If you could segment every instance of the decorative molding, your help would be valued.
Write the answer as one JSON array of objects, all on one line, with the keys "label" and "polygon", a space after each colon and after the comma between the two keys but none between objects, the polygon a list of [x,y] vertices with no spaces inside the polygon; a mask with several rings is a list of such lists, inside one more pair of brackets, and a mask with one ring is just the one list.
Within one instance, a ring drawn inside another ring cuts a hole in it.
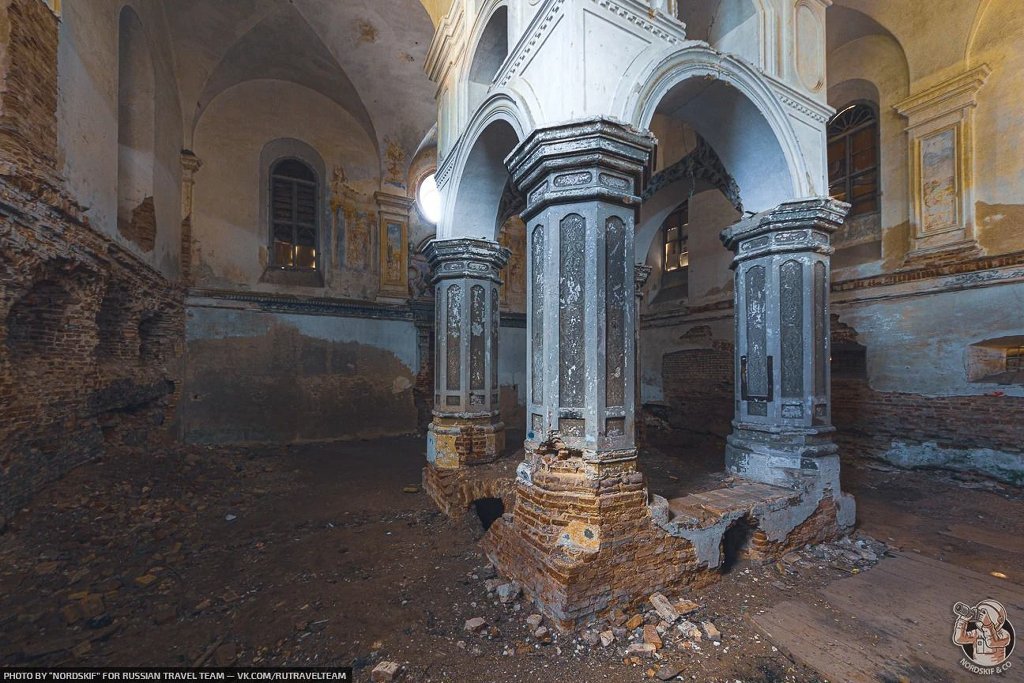
[{"label": "decorative molding", "polygon": [[699,178],[705,180],[722,193],[739,213],[743,212],[741,196],[737,183],[727,171],[712,147],[698,134],[696,138],[697,144],[693,150],[676,163],[653,176],[642,196],[645,201],[665,187],[684,178]]},{"label": "decorative molding", "polygon": [[945,114],[957,111],[964,106],[964,99],[968,100],[971,107],[976,105],[975,96],[992,72],[991,66],[982,64],[958,76],[909,97],[894,105],[896,111],[910,120],[909,128],[920,125]]},{"label": "decorative molding", "polygon": [[894,109],[907,119],[908,158],[912,227],[912,250],[909,257],[924,256],[952,248],[971,248],[975,239],[974,196],[974,113],[977,103],[977,94],[992,71],[988,64],[982,64],[938,85],[931,87],[896,104]]},{"label": "decorative molding", "polygon": [[373,303],[375,302],[318,297],[302,297],[269,293],[198,289],[189,289],[186,300],[186,308],[215,308],[253,311],[282,314],[316,315],[334,317],[404,321],[414,321],[413,310],[407,305]]},{"label": "decorative molding", "polygon": [[827,123],[834,111],[831,107],[824,106],[819,103],[796,97],[791,94],[785,93],[777,90],[776,93],[781,103],[807,117],[819,123],[823,124]]},{"label": "decorative molding", "polygon": [[500,86],[505,86],[513,78],[538,46],[543,43],[554,23],[556,16],[561,13],[566,0],[548,0],[548,7],[537,12],[534,18],[517,45],[511,52],[496,76],[494,82]]},{"label": "decorative molding", "polygon": [[656,10],[635,0],[591,0],[598,6],[608,10],[625,20],[671,45],[677,45],[686,39],[685,24],[673,16]]}]

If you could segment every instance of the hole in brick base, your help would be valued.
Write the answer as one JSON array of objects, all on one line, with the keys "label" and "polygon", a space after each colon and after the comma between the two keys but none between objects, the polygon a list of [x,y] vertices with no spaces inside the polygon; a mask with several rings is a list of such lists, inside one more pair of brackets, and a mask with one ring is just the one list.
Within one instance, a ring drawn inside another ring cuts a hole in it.
[{"label": "hole in brick base", "polygon": [[489,529],[492,524],[503,515],[505,511],[503,501],[499,498],[489,497],[475,500],[472,505],[480,520],[482,526],[485,531]]},{"label": "hole in brick base", "polygon": [[742,517],[732,524],[726,531],[722,539],[723,557],[720,571],[724,574],[730,571],[746,558],[756,528],[748,517]]}]

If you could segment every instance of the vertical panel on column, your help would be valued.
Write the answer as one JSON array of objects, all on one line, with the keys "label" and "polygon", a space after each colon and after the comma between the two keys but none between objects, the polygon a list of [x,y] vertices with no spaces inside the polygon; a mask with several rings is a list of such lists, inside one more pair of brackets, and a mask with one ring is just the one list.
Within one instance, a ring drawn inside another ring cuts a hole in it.
[{"label": "vertical panel on column", "polygon": [[[462,289],[460,285],[452,285],[447,288],[446,299],[446,339],[447,351],[446,374],[446,389],[450,391],[459,391],[461,387],[460,377],[461,353],[461,339]],[[448,397],[446,404],[450,406],[452,397]]]},{"label": "vertical panel on column", "polygon": [[620,408],[624,406],[625,394],[625,322],[626,294],[625,225],[619,217],[611,217],[606,222],[605,259],[606,289],[606,335],[605,340],[606,362],[606,408]]},{"label": "vertical panel on column", "polygon": [[[485,391],[485,350],[486,298],[484,286],[479,285],[473,285],[470,290],[470,391]],[[483,404],[483,396],[475,393],[470,400],[471,404]]]},{"label": "vertical panel on column", "polygon": [[496,409],[498,399],[499,384],[498,361],[499,355],[498,351],[500,327],[499,312],[499,293],[497,287],[493,287],[491,299],[491,344],[490,355],[491,377],[491,389],[494,394],[492,400]]},{"label": "vertical panel on column", "polygon": [[747,408],[748,414],[766,417],[771,383],[768,366],[766,318],[766,268],[762,266],[753,266],[746,271],[745,278],[746,323],[747,355],[741,361],[741,378],[743,398],[748,401]]},{"label": "vertical panel on column", "polygon": [[435,323],[433,332],[434,336],[434,362],[435,382],[434,386],[435,390],[434,403],[435,407],[440,408],[442,404],[441,394],[443,377],[443,370],[446,366],[442,364],[442,349],[446,348],[443,335],[445,335],[444,316],[445,310],[440,292],[436,292],[436,297],[434,309],[435,315]]},{"label": "vertical panel on column", "polygon": [[[781,392],[783,398],[803,399],[804,393],[803,286],[803,266],[798,260],[788,260],[780,267],[781,363]],[[796,404],[787,404],[783,406],[783,417],[803,418],[803,403]]]},{"label": "vertical panel on column", "polygon": [[814,388],[815,396],[823,398],[828,394],[826,385],[828,356],[826,344],[826,326],[828,322],[826,315],[826,308],[827,284],[825,274],[825,265],[820,261],[814,264],[814,345],[815,351]]},{"label": "vertical panel on column", "polygon": [[[559,335],[559,348],[560,352],[559,375],[560,406],[564,408],[581,409],[585,406],[584,290],[585,266],[585,222],[583,217],[577,214],[568,214],[560,223]],[[582,437],[582,426],[573,422],[571,431],[578,431]]]},{"label": "vertical panel on column", "polygon": [[531,268],[533,277],[531,289],[531,325],[532,329],[531,350],[531,402],[536,405],[541,405],[544,401],[544,298],[545,277],[544,260],[545,251],[543,227],[538,225],[533,231],[532,242]]}]

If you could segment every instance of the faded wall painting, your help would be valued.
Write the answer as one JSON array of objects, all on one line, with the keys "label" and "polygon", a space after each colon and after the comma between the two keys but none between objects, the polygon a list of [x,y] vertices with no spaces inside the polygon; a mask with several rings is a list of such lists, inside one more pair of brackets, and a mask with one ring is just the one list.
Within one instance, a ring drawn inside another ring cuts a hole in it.
[{"label": "faded wall painting", "polygon": [[502,308],[516,312],[526,312],[526,226],[518,216],[511,216],[503,225],[499,234],[499,243],[510,251],[510,257],[507,265],[502,274],[503,283],[501,289],[500,299]]},{"label": "faded wall painting", "polygon": [[922,231],[928,233],[959,225],[956,162],[956,131],[952,127],[922,138],[921,143],[921,173]]},{"label": "faded wall painting", "polygon": [[380,283],[382,293],[387,293],[399,295],[404,297],[408,295],[408,281],[407,260],[408,248],[406,243],[407,224],[399,220],[381,217],[380,246]]}]

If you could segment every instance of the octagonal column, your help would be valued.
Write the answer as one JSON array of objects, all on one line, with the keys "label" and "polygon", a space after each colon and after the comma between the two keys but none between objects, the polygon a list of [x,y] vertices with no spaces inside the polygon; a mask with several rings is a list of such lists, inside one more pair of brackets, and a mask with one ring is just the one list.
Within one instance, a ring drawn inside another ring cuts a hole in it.
[{"label": "octagonal column", "polygon": [[528,291],[527,452],[536,452],[554,439],[588,463],[631,463],[635,457],[635,325],[634,234],[638,197],[654,142],[652,136],[613,121],[596,119],[536,131],[508,160],[514,181],[528,199],[522,216],[528,228]]},{"label": "octagonal column", "polygon": [[827,198],[816,198],[785,203],[773,209],[740,221],[721,233],[724,244],[734,252],[736,334],[734,431],[727,439],[726,469],[747,479],[783,486],[800,484],[806,476],[835,478],[834,491],[838,491],[838,461],[831,434],[829,304],[831,235],[842,223],[849,205]]},{"label": "octagonal column", "polygon": [[477,239],[454,239],[430,242],[425,252],[432,269],[435,287],[435,391],[433,417],[428,433],[428,461],[437,468],[449,469],[495,460],[504,449],[505,429],[499,414],[498,359],[500,269],[507,263],[510,252],[495,242]]}]

